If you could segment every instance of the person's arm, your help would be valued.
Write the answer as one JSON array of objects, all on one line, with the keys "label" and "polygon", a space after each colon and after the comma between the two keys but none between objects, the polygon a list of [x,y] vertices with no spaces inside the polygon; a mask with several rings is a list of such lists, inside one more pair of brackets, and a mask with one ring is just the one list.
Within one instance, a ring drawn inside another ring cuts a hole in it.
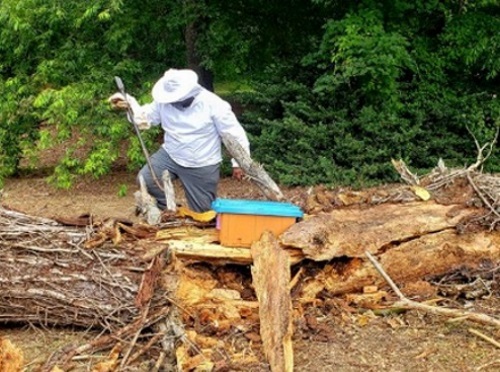
[{"label": "person's arm", "polygon": [[[213,116],[215,124],[220,135],[228,134],[235,138],[245,151],[250,155],[250,144],[246,132],[239,122],[231,108],[230,104],[222,100],[220,100],[216,105]],[[231,159],[233,170],[233,178],[240,179],[243,177],[244,173],[235,159]]]},{"label": "person's arm", "polygon": [[134,121],[140,129],[149,129],[153,125],[158,125],[160,122],[159,105],[155,102],[150,103],[141,106],[136,99],[136,98],[128,94],[126,101],[121,93],[114,93],[108,100],[111,104],[113,108],[118,109],[122,109],[126,110],[128,108],[127,103],[130,107],[133,114],[133,118],[127,115],[130,122]]}]

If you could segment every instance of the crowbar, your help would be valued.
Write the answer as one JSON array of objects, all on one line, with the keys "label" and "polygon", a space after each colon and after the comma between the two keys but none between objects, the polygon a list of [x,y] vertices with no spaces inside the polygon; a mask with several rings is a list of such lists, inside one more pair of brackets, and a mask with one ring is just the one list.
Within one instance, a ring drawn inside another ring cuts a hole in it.
[{"label": "crowbar", "polygon": [[150,156],[148,151],[143,140],[140,130],[135,120],[133,112],[129,103],[123,82],[121,78],[115,75],[114,79],[118,89],[123,96],[125,101],[127,104],[127,111],[129,119],[132,123],[134,127],[135,131],[140,143],[142,150],[151,173],[154,181],[161,191],[165,191],[162,185],[158,179],[150,161]]}]

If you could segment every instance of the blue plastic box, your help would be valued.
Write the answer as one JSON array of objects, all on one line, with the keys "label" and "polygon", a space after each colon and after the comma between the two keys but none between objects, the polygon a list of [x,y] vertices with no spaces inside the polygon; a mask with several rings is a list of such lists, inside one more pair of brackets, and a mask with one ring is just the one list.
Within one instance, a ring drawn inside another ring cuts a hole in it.
[{"label": "blue plastic box", "polygon": [[303,217],[303,212],[299,207],[291,203],[267,201],[236,199],[216,199],[212,204],[212,208],[217,214],[217,227],[219,230],[219,238],[221,245],[237,247],[250,247],[253,242],[259,240],[263,232],[267,230],[278,236],[291,226],[299,219]]}]

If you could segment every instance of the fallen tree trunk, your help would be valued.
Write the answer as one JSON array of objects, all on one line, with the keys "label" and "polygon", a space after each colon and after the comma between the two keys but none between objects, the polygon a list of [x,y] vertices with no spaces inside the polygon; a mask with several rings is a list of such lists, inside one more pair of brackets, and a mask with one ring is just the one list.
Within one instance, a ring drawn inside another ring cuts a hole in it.
[{"label": "fallen tree trunk", "polygon": [[402,242],[416,239],[420,237],[447,229],[454,229],[461,221],[478,213],[477,209],[454,205],[440,205],[431,201],[400,204],[382,204],[364,208],[351,209],[347,208],[335,210],[327,214],[321,214],[294,225],[281,235],[280,240],[284,246],[302,250],[306,258],[318,261],[326,261],[338,257],[364,257],[364,252],[376,253],[385,249],[394,242]]},{"label": "fallen tree trunk", "polygon": [[[427,235],[414,240],[398,243],[393,241],[393,246],[377,256],[387,272],[397,284],[410,283],[436,277],[464,269],[473,272],[485,267],[495,267],[500,264],[500,233],[480,233],[459,235],[452,231],[448,230]],[[381,287],[386,284],[369,261],[361,258],[355,258],[338,269],[332,265],[327,265],[302,287],[299,297],[306,301],[314,299],[318,293],[324,290],[333,295],[360,291],[366,286],[375,285]]]}]

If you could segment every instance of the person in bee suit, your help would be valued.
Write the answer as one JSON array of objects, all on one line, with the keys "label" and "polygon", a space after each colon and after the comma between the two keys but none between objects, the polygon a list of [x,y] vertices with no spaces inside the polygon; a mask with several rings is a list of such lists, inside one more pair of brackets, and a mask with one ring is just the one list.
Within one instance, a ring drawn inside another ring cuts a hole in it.
[{"label": "person in bee suit", "polygon": [[[250,154],[248,136],[237,119],[229,103],[198,84],[198,76],[194,71],[187,69],[175,69],[171,68],[154,84],[152,91],[153,102],[141,106],[134,97],[127,94],[126,101],[121,93],[115,93],[108,99],[114,108],[127,109],[127,101],[133,113],[135,123],[142,129],[148,129],[152,125],[161,125],[164,132],[163,145],[150,158],[150,163],[157,179],[161,179],[164,170],[168,170],[172,179],[179,179],[183,186],[189,208],[196,212],[205,212],[211,209],[211,203],[215,200],[220,176],[220,164],[222,160],[222,135],[227,134],[236,139],[246,152]],[[149,194],[155,198],[160,209],[165,209],[166,203],[164,192],[156,183],[149,166],[145,165],[139,172],[138,177],[142,176],[145,181]],[[236,161],[232,158],[233,177],[239,180],[243,178],[243,172]]]}]

